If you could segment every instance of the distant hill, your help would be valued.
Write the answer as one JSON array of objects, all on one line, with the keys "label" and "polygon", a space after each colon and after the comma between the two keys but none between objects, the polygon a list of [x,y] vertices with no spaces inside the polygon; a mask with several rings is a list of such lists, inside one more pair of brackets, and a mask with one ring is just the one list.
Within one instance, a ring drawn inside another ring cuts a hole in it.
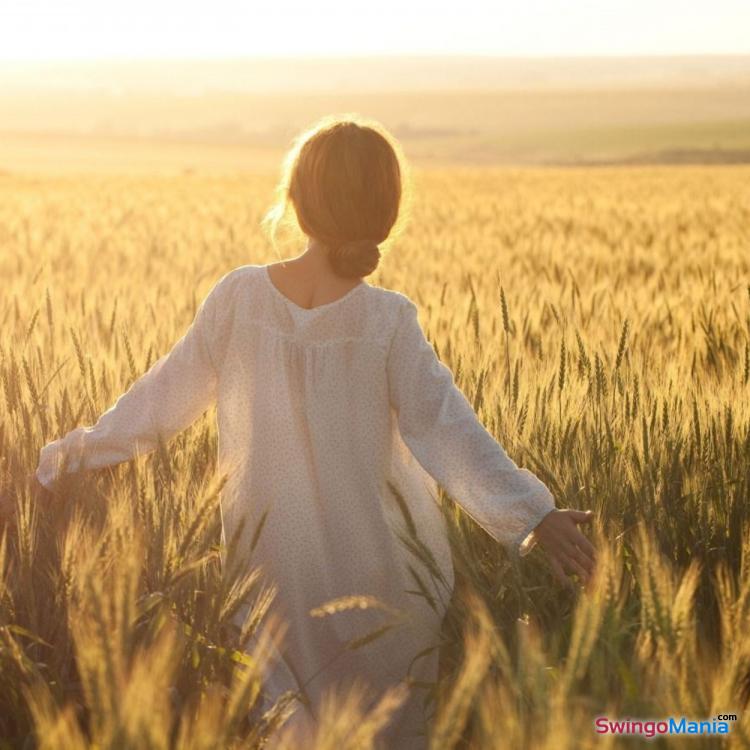
[{"label": "distant hill", "polygon": [[747,162],[750,154],[750,57],[710,57],[521,59],[481,57],[443,57],[209,61],[118,62],[15,65],[0,64],[0,170],[26,164],[75,166],[77,153],[85,165],[132,166],[135,153],[148,153],[148,164],[157,164],[170,146],[169,167],[272,164],[298,131],[324,114],[355,112],[381,120],[402,142],[408,156],[417,163],[500,164],[709,163]]},{"label": "distant hill", "polygon": [[481,56],[436,56],[328,58],[252,58],[232,60],[197,60],[0,63],[0,91],[63,90],[98,90],[121,94],[153,91],[190,94],[224,91],[251,93],[322,92],[337,93],[418,91],[515,90],[551,90],[633,88],[697,88],[747,85],[750,81],[750,56],[711,56],[522,58]]}]

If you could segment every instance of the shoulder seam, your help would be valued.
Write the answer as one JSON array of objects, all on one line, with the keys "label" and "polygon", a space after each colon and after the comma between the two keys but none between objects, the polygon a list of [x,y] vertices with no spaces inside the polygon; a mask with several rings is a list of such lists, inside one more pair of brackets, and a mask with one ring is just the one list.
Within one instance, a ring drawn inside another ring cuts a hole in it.
[{"label": "shoulder seam", "polygon": [[395,290],[391,290],[399,300],[399,304],[395,316],[395,323],[389,339],[386,354],[386,362],[390,359],[392,348],[398,332],[404,321],[404,316],[407,311],[415,311],[418,309],[415,303],[406,295]]}]

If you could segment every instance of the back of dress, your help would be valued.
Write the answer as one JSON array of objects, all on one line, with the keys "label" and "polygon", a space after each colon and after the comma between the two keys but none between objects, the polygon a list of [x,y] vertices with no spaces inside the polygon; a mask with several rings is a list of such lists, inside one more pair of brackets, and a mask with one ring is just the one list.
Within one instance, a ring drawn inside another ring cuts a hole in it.
[{"label": "back of dress", "polygon": [[[226,346],[219,353],[218,404],[220,467],[236,467],[222,497],[225,533],[230,536],[243,519],[245,531],[239,548],[249,565],[260,565],[277,587],[276,608],[288,624],[286,660],[269,679],[274,693],[303,686],[313,706],[325,686],[359,677],[380,691],[404,677],[414,656],[437,642],[442,610],[412,592],[419,588],[415,575],[432,588],[433,602],[448,601],[453,575],[444,524],[436,500],[436,484],[415,460],[401,437],[390,399],[388,358],[406,296],[362,283],[337,301],[311,309],[300,308],[275,288],[264,266],[247,266],[226,320]],[[325,617],[313,617],[309,613],[329,601],[362,596],[368,608],[352,607]],[[436,579],[408,546],[415,536],[429,547],[442,572]],[[435,660],[417,662],[414,676],[424,681],[435,678]],[[347,646],[385,628],[381,636],[355,651]],[[263,528],[250,556],[250,543],[262,518]]]}]

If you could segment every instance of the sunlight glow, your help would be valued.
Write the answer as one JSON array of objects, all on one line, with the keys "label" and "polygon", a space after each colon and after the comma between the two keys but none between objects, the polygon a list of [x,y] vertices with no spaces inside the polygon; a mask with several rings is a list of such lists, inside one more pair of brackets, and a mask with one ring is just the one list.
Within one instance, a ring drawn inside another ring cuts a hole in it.
[{"label": "sunlight glow", "polygon": [[597,55],[724,53],[750,53],[750,4],[745,0],[598,0],[532,0],[500,3],[495,0],[465,0],[459,3],[437,3],[425,0],[384,0],[374,3],[334,0],[318,0],[314,5],[300,0],[277,0],[263,4],[245,0],[214,0],[209,3],[192,0],[132,0],[127,3],[97,0],[27,0],[4,6],[0,28],[0,60],[31,60],[121,58],[218,58],[266,55],[324,56],[392,54]]}]

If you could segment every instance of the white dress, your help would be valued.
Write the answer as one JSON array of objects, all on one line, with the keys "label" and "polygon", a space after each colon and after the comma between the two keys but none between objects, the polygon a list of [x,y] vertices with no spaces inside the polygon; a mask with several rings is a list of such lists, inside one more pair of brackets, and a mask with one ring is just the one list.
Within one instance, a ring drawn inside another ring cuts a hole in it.
[{"label": "white dress", "polygon": [[[414,656],[437,643],[440,624],[453,584],[453,567],[443,519],[437,503],[437,482],[497,540],[516,556],[534,544],[530,532],[555,505],[549,489],[532,473],[516,465],[486,429],[425,336],[418,321],[416,305],[405,294],[362,282],[336,301],[307,310],[295,304],[274,287],[266,266],[250,264],[229,271],[211,288],[185,335],[116,401],[92,427],[80,427],[42,448],[36,478],[52,490],[61,472],[108,466],[156,449],[159,435],[167,441],[217,403],[218,469],[229,476],[220,497],[224,541],[231,539],[242,517],[246,525],[237,551],[247,554],[257,525],[267,510],[266,521],[247,564],[258,565],[279,589],[274,606],[287,622],[285,657],[266,675],[270,701],[282,690],[303,688],[314,711],[326,687],[359,678],[378,692],[405,677]],[[421,728],[423,695],[415,687],[392,727],[387,746],[422,747],[422,741],[407,734]],[[378,608],[354,609],[314,618],[309,611],[329,601],[352,595],[371,596],[402,614]],[[430,550],[445,580],[441,583],[402,539],[415,533]],[[433,649],[413,663],[411,676],[424,681],[435,680],[438,651]],[[359,649],[345,649],[346,644],[395,621],[400,623]],[[387,483],[395,485],[409,509],[410,523]],[[416,574],[434,598],[435,608],[420,594]],[[309,722],[305,708],[295,712],[298,722]]]}]

